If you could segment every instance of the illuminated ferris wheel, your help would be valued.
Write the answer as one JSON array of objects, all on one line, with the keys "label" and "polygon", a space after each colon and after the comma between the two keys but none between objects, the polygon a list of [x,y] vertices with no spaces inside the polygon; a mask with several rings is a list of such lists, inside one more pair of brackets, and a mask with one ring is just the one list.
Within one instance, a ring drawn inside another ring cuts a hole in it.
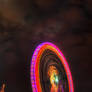
[{"label": "illuminated ferris wheel", "polygon": [[31,59],[30,73],[30,77],[31,81],[32,89],[33,92],[74,92],[73,83],[72,77],[71,74],[68,63],[67,62],[59,48],[53,44],[49,42],[44,42],[46,43],[40,43],[42,44],[38,45],[33,54],[32,61]]}]

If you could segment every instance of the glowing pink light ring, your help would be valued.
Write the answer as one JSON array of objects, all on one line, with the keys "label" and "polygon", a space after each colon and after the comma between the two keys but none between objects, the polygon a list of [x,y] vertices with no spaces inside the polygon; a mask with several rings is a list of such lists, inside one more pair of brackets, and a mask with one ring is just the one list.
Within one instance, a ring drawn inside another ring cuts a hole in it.
[{"label": "glowing pink light ring", "polygon": [[73,82],[71,74],[68,63],[67,62],[61,51],[60,51],[58,47],[57,47],[53,44],[49,42],[45,42],[43,43],[39,45],[38,45],[33,54],[31,64],[30,73],[32,88],[33,92],[42,92],[41,85],[40,86],[39,72],[39,62],[41,55],[44,50],[48,48],[56,53],[60,59],[62,64],[63,64],[67,77],[69,86],[69,92],[74,92]]}]

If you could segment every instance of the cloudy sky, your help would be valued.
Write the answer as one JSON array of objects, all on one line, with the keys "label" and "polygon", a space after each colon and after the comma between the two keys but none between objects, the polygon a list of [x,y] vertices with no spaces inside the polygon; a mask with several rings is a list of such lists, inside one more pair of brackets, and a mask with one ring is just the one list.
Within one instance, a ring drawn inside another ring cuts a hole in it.
[{"label": "cloudy sky", "polygon": [[45,41],[49,41],[57,45],[63,52],[69,64],[71,69],[74,82],[75,92],[89,92],[87,91],[91,89],[91,74],[92,54],[92,16],[91,18],[92,12],[92,1],[90,0],[81,0],[83,1],[77,0],[0,0],[0,80],[1,82],[5,82],[7,87],[5,92],[11,92],[15,91],[20,92],[30,92],[31,88],[30,85],[29,76],[29,72],[30,60],[32,56],[34,50],[38,44]]}]

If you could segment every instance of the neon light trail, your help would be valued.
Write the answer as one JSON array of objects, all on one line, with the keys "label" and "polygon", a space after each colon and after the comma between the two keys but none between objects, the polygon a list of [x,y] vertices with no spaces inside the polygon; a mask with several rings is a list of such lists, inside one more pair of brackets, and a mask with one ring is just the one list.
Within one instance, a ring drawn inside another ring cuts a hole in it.
[{"label": "neon light trail", "polygon": [[67,62],[62,53],[59,49],[58,47],[53,44],[49,42],[45,42],[43,43],[39,45],[38,45],[33,54],[31,62],[30,71],[30,76],[32,87],[33,92],[74,92],[73,83],[73,82],[70,70]]}]

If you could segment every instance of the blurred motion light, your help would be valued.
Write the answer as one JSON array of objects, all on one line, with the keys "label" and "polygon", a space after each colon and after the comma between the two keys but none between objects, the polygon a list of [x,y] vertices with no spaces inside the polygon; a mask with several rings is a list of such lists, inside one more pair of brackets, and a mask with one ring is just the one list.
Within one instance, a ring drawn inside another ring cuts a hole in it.
[{"label": "blurred motion light", "polygon": [[55,77],[55,82],[58,83],[59,81],[58,76]]},{"label": "blurred motion light", "polygon": [[[69,66],[64,56],[58,47],[53,44],[49,42],[45,42],[43,43],[39,45],[38,45],[33,54],[32,60],[31,63],[30,72],[30,76],[32,87],[33,92],[42,92],[42,90],[40,80],[39,68],[41,67],[39,67],[40,59],[42,54],[46,49],[50,49],[52,51],[57,55],[61,62],[65,70],[68,82],[69,88],[69,92],[74,92],[73,82],[70,69],[69,70]],[[54,83],[53,82],[55,81],[57,84],[59,81],[59,77],[57,75],[58,75],[56,72],[55,77],[56,75],[55,79],[54,78],[53,73],[54,75],[54,72],[55,68],[50,74],[49,78],[50,76],[50,82]]]}]

